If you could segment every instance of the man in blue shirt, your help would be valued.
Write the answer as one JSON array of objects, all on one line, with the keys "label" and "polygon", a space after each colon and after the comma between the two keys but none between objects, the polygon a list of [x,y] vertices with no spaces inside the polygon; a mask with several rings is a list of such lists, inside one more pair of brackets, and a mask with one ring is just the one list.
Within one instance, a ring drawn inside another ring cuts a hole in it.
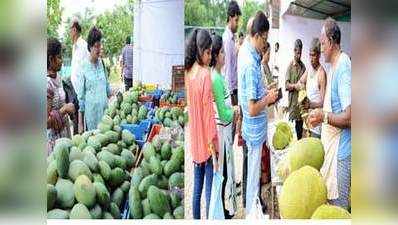
[{"label": "man in blue shirt", "polygon": [[254,19],[249,38],[245,40],[238,54],[238,98],[239,104],[242,108],[243,115],[242,122],[242,136],[246,143],[248,148],[247,159],[247,177],[246,200],[246,215],[252,212],[256,204],[256,200],[259,190],[261,157],[262,147],[266,140],[267,124],[267,118],[266,107],[276,101],[278,93],[276,89],[266,90],[261,72],[261,59],[260,54],[267,41],[269,26],[268,20],[263,12],[258,12]]},{"label": "man in blue shirt", "polygon": [[[342,52],[340,45],[341,34],[337,23],[332,19],[327,19],[322,29],[320,40],[322,52],[326,62],[331,64],[331,69],[327,74],[327,83],[326,92],[324,100],[324,108],[314,111],[309,117],[309,122],[313,127],[322,122],[322,140],[325,150],[325,161],[323,166],[321,172],[325,179],[328,190],[328,198],[332,204],[348,209],[349,205],[349,198],[351,186],[351,61],[348,55]],[[334,166],[333,160],[337,160],[337,166]],[[332,153],[337,151],[337,155]]]}]

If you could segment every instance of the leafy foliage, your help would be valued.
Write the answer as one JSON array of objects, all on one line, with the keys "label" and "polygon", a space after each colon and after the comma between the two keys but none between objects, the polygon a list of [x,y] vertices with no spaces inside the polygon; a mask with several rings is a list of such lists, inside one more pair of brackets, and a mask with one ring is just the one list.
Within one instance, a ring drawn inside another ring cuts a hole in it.
[{"label": "leafy foliage", "polygon": [[60,0],[47,0],[47,36],[49,37],[53,37],[58,38],[58,34],[57,31],[61,23],[61,19],[62,11],[60,5]]},{"label": "leafy foliage", "polygon": [[[213,27],[223,27],[226,25],[227,17],[227,9],[229,0],[185,0],[185,25],[188,26]],[[241,8],[242,13],[239,25],[239,30],[245,33],[246,31],[246,25],[249,18],[254,15],[259,10],[264,10],[265,8],[264,3],[260,4],[259,2],[251,0],[245,1]]]},{"label": "leafy foliage", "polygon": [[112,65],[115,64],[117,56],[120,54],[125,42],[127,36],[132,36],[133,30],[133,13],[132,8],[133,0],[129,0],[126,4],[117,6],[99,15],[95,15],[93,8],[86,8],[84,13],[77,13],[66,19],[63,25],[65,28],[65,32],[59,37],[57,31],[62,21],[61,22],[62,11],[60,7],[60,0],[48,0],[47,15],[48,19],[47,30],[47,36],[58,37],[64,46],[64,59],[70,59],[72,51],[72,41],[70,35],[70,26],[73,18],[77,18],[79,21],[82,28],[82,36],[86,41],[90,27],[95,25],[101,30],[103,35],[102,44],[106,58],[109,58],[108,63]]}]

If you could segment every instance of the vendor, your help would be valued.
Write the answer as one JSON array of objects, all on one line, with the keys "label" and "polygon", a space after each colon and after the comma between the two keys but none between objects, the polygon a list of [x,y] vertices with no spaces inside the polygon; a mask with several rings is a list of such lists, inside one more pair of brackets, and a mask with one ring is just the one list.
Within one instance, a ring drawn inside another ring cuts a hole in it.
[{"label": "vendor", "polygon": [[[297,83],[293,85],[295,89],[305,89],[308,98],[309,104],[304,108],[312,110],[318,108],[322,108],[324,100],[326,85],[326,73],[324,69],[319,60],[321,52],[319,38],[314,38],[311,44],[309,57],[310,55],[311,66],[303,75]],[[313,137],[321,138],[321,125],[311,128],[310,129],[310,135]]]},{"label": "vendor", "polygon": [[330,63],[331,69],[327,76],[327,84],[323,109],[316,110],[309,115],[309,123],[314,127],[322,123],[322,131],[321,138],[325,151],[325,160],[321,172],[326,182],[328,193],[328,198],[331,204],[339,206],[348,210],[351,185],[351,61],[348,55],[342,51],[340,46],[341,36],[340,29],[335,20],[328,18],[322,28],[320,40],[322,52],[327,63]]}]

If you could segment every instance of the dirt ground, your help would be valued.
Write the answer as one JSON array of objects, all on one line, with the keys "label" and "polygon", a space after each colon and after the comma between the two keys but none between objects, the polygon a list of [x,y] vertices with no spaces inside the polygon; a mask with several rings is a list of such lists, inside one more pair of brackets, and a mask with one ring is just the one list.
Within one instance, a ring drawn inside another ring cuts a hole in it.
[{"label": "dirt ground", "polygon": [[[185,197],[184,201],[185,209],[185,219],[193,219],[192,208],[193,181],[193,165],[191,155],[188,148],[189,144],[187,141],[189,140],[189,135],[186,129],[185,132],[185,150],[186,148],[185,155]],[[242,178],[243,158],[242,147],[237,146],[236,141],[233,146],[234,150],[236,182],[237,183],[241,182]],[[245,219],[245,209],[243,208],[242,195],[242,185],[237,190],[238,195],[237,200],[237,211],[233,219]],[[205,206],[205,196],[204,189],[202,193],[201,204],[201,219],[206,219]],[[262,188],[262,193],[265,193],[265,188]]]},{"label": "dirt ground", "polygon": [[[189,150],[189,134],[186,128],[185,132],[185,175],[185,197],[184,201],[185,209],[185,219],[193,219],[192,209],[193,175],[193,165],[190,151]],[[242,148],[237,145],[237,138],[235,138],[235,142],[233,146],[234,151],[236,183],[241,183],[242,179],[243,155]],[[237,200],[237,211],[233,219],[245,219],[245,209],[243,208],[242,195],[242,184],[237,190],[238,195]],[[276,119],[284,117],[283,113],[279,109],[274,116],[269,110],[268,118],[270,123]],[[201,219],[206,219],[205,206],[205,196],[204,189],[202,193],[201,204]],[[264,185],[261,188],[261,196],[265,196],[267,191]],[[269,215],[265,215],[266,218],[269,218]]]}]

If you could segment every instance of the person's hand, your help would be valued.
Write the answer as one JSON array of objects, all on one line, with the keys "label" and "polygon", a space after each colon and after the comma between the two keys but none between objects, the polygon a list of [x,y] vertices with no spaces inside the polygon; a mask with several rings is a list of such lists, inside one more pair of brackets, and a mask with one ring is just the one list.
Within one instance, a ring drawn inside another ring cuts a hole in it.
[{"label": "person's hand", "polygon": [[75,108],[73,103],[68,103],[64,106],[66,106],[66,111],[68,114],[72,114],[75,113]]},{"label": "person's hand", "polygon": [[69,103],[65,104],[61,107],[60,112],[62,115],[69,114],[73,113],[74,111],[74,107],[73,103]]},{"label": "person's hand", "polygon": [[267,86],[267,90],[269,90],[273,89],[277,87],[277,82],[275,81],[273,82],[268,85]]},{"label": "person's hand", "polygon": [[286,86],[286,90],[290,91],[294,91],[294,84],[287,83]]},{"label": "person's hand", "polygon": [[272,88],[274,89],[269,90],[266,96],[265,96],[267,104],[268,105],[275,103],[276,99],[277,101],[278,95],[278,90],[276,88]]},{"label": "person's hand", "polygon": [[322,109],[318,108],[319,109],[315,109],[310,112],[308,118],[308,123],[311,127],[315,127],[321,123],[323,119],[323,113]]},{"label": "person's hand", "polygon": [[238,109],[237,113],[238,111],[236,118],[235,128],[235,132],[238,136],[239,138],[241,135],[241,131],[242,119],[242,115],[241,115],[239,106],[238,105]]},{"label": "person's hand", "polygon": [[213,161],[213,172],[217,172],[219,169],[218,160],[216,159],[214,160]]}]

